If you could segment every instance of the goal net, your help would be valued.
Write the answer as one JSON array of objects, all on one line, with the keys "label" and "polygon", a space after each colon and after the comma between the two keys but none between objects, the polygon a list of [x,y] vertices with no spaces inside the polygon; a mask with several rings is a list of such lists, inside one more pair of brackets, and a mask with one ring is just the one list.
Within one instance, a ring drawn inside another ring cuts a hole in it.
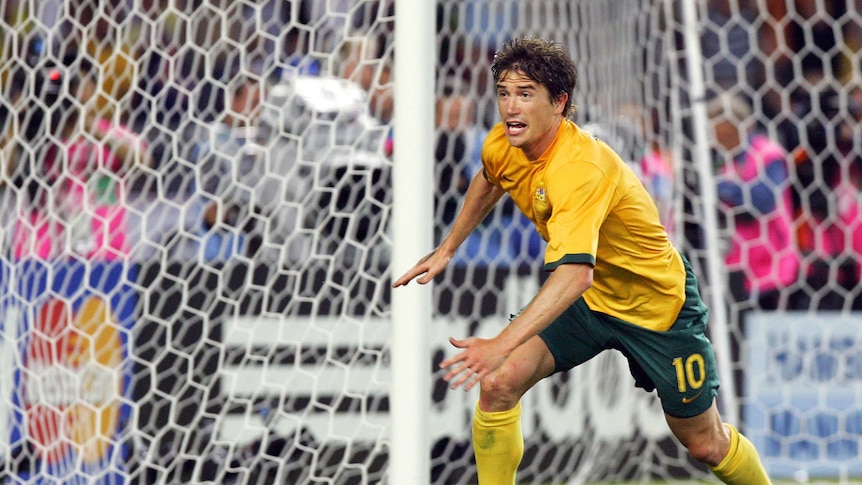
[{"label": "goal net", "polygon": [[[391,296],[390,279],[407,268],[392,268],[392,180],[394,116],[395,0],[44,0],[6,0],[0,6],[0,475],[10,483],[388,483],[391,435],[392,327]],[[489,67],[497,47],[510,37],[539,36],[562,42],[579,68],[575,121],[616,148],[649,188],[672,239],[692,261],[713,314],[711,329],[724,374],[720,406],[754,442],[774,478],[824,477],[847,483],[862,476],[862,333],[859,322],[862,233],[859,190],[862,12],[853,2],[696,1],[696,23],[686,22],[685,4],[668,0],[437,0],[435,52],[416,52],[435,65],[434,219],[437,241],[453,221],[468,180],[479,169],[481,137],[498,119]],[[523,401],[526,448],[519,483],[573,483],[693,479],[708,477],[669,433],[656,395],[636,389],[624,358],[607,353],[571,372],[542,381]],[[495,335],[542,285],[544,242],[506,199],[468,239],[434,287],[429,373],[451,352],[448,336]],[[429,483],[476,483],[469,429],[478,392],[451,391],[435,372],[430,393]],[[725,146],[711,128],[724,120],[771,140],[782,163],[766,175],[742,173],[749,142]]]}]

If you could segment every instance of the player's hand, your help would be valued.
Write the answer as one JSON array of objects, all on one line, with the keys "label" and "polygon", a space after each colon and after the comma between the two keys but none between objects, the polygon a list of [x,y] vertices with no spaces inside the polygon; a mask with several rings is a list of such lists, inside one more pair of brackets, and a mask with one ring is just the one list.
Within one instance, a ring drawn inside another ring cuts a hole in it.
[{"label": "player's hand", "polygon": [[441,362],[439,367],[450,370],[443,378],[454,389],[463,386],[465,391],[471,390],[486,375],[497,369],[502,363],[508,354],[508,350],[504,348],[498,339],[484,339],[475,337],[459,340],[450,337],[449,342],[457,348],[464,349],[461,353]]},{"label": "player's hand", "polygon": [[406,285],[411,281],[418,276],[425,275],[415,281],[420,284],[426,284],[433,280],[435,276],[442,272],[448,265],[451,260],[451,255],[440,251],[438,248],[422,258],[409,270],[397,280],[393,283],[392,287],[395,288]]}]

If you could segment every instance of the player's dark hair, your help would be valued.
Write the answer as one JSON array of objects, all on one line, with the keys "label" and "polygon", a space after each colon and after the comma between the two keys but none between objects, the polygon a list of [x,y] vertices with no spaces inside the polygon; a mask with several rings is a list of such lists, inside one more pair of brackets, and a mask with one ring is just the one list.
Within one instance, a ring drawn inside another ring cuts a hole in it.
[{"label": "player's dark hair", "polygon": [[535,38],[517,38],[506,43],[495,55],[491,66],[491,70],[495,83],[499,80],[500,76],[509,71],[520,71],[531,79],[547,88],[553,100],[564,94],[569,94],[564,109],[564,115],[568,116],[572,110],[572,100],[577,81],[577,70],[575,64],[562,45],[556,42]]}]

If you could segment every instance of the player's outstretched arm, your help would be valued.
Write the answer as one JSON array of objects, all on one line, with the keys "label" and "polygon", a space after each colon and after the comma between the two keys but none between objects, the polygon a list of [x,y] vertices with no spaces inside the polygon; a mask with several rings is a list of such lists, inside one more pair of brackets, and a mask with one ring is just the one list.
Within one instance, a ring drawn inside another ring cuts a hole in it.
[{"label": "player's outstretched arm", "polygon": [[479,225],[503,195],[503,190],[487,181],[482,174],[478,173],[473,179],[465,196],[464,203],[449,233],[440,245],[433,251],[421,259],[409,270],[392,284],[393,288],[406,285],[415,278],[419,277],[416,281],[420,284],[425,284],[429,282],[446,268],[457,250],[473,229]]},{"label": "player's outstretched arm", "polygon": [[534,298],[520,314],[509,323],[496,337],[489,339],[471,337],[461,340],[450,338],[450,343],[461,351],[457,354],[441,362],[440,367],[448,370],[444,377],[453,389],[463,386],[465,390],[470,390],[486,375],[496,370],[513,350],[540,332],[575,302],[592,284],[593,268],[586,264],[562,264],[554,271]]}]

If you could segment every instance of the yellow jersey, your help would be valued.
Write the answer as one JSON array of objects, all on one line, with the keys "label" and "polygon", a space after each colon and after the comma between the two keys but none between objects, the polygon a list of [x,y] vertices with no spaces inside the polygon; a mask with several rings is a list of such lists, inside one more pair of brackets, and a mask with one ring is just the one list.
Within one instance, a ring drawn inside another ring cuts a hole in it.
[{"label": "yellow jersey", "polygon": [[547,244],[544,267],[550,271],[562,264],[575,263],[591,264],[594,268],[593,285],[582,295],[591,309],[652,330],[665,331],[673,324],[685,300],[686,275],[681,255],[672,245],[660,220],[656,205],[636,175],[609,146],[569,120],[563,120],[552,143],[538,160],[529,161],[521,149],[509,145],[502,122],[491,129],[483,145],[482,158],[486,180],[507,192],[522,212],[532,221]]}]

